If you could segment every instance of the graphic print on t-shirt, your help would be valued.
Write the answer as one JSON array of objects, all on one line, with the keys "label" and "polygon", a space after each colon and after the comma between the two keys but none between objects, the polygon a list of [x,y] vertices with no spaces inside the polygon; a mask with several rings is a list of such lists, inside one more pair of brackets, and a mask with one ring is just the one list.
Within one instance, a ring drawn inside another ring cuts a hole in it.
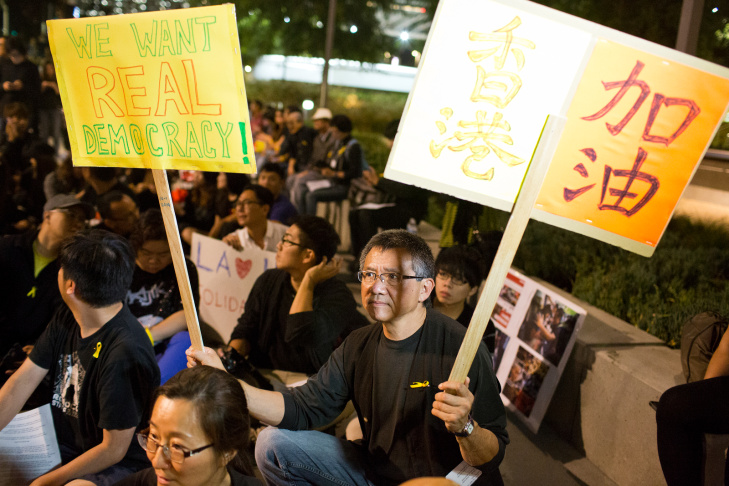
[{"label": "graphic print on t-shirt", "polygon": [[60,371],[56,376],[52,401],[52,406],[59,408],[65,414],[78,419],[78,414],[80,389],[85,377],[86,371],[81,364],[76,351],[71,355],[65,354],[59,358],[58,367]]},{"label": "graphic print on t-shirt", "polygon": [[156,283],[149,289],[142,287],[136,292],[127,291],[126,302],[130,306],[137,302],[144,307],[151,305],[155,300],[167,296],[171,290],[164,288],[164,283]]}]

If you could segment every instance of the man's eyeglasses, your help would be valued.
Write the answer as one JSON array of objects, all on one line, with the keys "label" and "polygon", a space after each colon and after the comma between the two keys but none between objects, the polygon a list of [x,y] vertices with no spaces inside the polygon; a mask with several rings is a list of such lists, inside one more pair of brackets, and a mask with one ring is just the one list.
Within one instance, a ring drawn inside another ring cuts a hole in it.
[{"label": "man's eyeglasses", "polygon": [[298,246],[302,248],[306,249],[309,248],[300,243],[294,242],[286,238],[285,234],[280,240],[282,245]]},{"label": "man's eyeglasses", "polygon": [[441,270],[437,274],[437,278],[438,278],[445,281],[446,280],[450,279],[451,283],[454,285],[463,285],[469,282],[466,282],[468,281],[456,277],[449,273]]},{"label": "man's eyeglasses", "polygon": [[245,200],[241,201],[237,201],[235,205],[236,209],[241,209],[249,205],[253,205],[253,204],[257,205],[261,205],[261,202],[252,200]]},{"label": "man's eyeglasses", "polygon": [[371,285],[375,283],[376,279],[378,279],[386,285],[392,287],[400,285],[404,279],[415,279],[419,281],[428,277],[418,276],[409,276],[396,273],[383,273],[378,275],[374,272],[365,272],[361,271],[357,273],[357,275],[359,281],[367,285]]},{"label": "man's eyeglasses", "polygon": [[186,458],[199,453],[208,448],[212,447],[215,444],[211,444],[189,451],[185,450],[178,446],[174,446],[171,449],[169,446],[160,444],[157,440],[149,436],[147,432],[137,433],[137,439],[141,447],[150,454],[155,455],[158,449],[162,449],[163,454],[167,460],[180,464],[182,464]]}]

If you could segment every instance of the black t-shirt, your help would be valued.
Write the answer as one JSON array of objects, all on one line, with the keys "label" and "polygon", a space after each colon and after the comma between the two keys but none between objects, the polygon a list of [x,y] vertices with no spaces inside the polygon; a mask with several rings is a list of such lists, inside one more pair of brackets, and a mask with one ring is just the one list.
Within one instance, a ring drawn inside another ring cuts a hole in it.
[{"label": "black t-shirt", "polygon": [[[96,332],[85,338],[81,337],[79,326],[70,310],[64,305],[58,311],[30,354],[31,362],[50,371],[53,390],[51,406],[58,442],[73,451],[76,457],[103,442],[103,429],[114,430],[145,427],[153,393],[160,381],[160,375],[150,342],[142,328],[126,306]],[[136,469],[150,465],[144,452],[133,440],[121,464]]]},{"label": "black t-shirt", "polygon": [[[131,475],[116,483],[115,486],[158,486],[157,477],[153,468],[148,468]],[[227,468],[231,479],[231,486],[260,486],[263,484],[257,479],[249,476],[245,476],[230,467]]]},{"label": "black t-shirt", "polygon": [[[134,270],[133,279],[125,299],[131,313],[146,327],[150,327],[168,317],[172,314],[183,309],[182,301],[173,264],[171,264],[154,274],[144,271],[137,265]],[[199,285],[197,269],[190,260],[185,259],[190,284],[196,308],[199,308]]]},{"label": "black t-shirt", "polygon": [[[373,386],[373,400],[375,404],[391,403],[391,406],[378,406],[373,408],[374,412],[372,419],[372,436],[368,446],[369,452],[379,475],[393,483],[398,484],[412,477],[414,473],[410,468],[410,457],[404,431],[397,430],[403,422],[401,417],[392,411],[400,411],[404,409],[405,397],[407,393],[423,393],[422,387],[411,388],[407,381],[415,352],[422,334],[422,327],[411,336],[401,341],[393,341],[383,335],[378,346],[375,359]],[[398,466],[408,465],[408,469],[402,469]],[[392,440],[397,436],[400,440]]]}]

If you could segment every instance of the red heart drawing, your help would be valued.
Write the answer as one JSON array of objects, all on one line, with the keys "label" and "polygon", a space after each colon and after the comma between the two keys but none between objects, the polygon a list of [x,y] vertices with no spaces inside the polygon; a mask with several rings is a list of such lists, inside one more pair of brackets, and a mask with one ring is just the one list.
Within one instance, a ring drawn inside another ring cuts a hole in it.
[{"label": "red heart drawing", "polygon": [[237,257],[235,261],[236,266],[236,270],[239,277],[243,279],[247,276],[251,269],[252,265],[252,261],[248,260],[244,261]]}]

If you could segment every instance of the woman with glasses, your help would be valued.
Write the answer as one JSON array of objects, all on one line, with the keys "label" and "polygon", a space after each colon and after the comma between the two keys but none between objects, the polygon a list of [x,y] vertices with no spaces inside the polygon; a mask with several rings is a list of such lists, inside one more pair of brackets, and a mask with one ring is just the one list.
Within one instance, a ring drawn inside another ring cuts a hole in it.
[{"label": "woman with glasses", "polygon": [[152,467],[132,475],[117,483],[117,486],[144,486],[173,484],[183,486],[237,486],[260,485],[258,480],[250,476],[252,471],[251,462],[248,456],[250,421],[245,394],[239,383],[233,376],[214,368],[201,366],[182,370],[157,390],[149,427],[137,435],[138,443],[146,452]]},{"label": "woman with glasses", "polygon": [[[432,297],[434,309],[468,327],[475,309],[467,301],[476,294],[484,277],[483,259],[478,251],[474,248],[458,245],[441,250],[435,262],[436,267],[435,290]],[[489,350],[493,353],[495,328],[490,321],[483,337]]]},{"label": "woman with glasses", "polygon": [[[158,364],[160,369],[162,385],[179,371],[186,368],[185,350],[191,345],[179,289],[161,213],[159,209],[150,209],[143,214],[130,237],[131,242],[136,254],[136,263],[132,283],[125,300],[132,313],[144,327],[153,343]],[[199,308],[199,287],[197,270],[192,262],[186,260],[187,270],[196,308]]]}]

